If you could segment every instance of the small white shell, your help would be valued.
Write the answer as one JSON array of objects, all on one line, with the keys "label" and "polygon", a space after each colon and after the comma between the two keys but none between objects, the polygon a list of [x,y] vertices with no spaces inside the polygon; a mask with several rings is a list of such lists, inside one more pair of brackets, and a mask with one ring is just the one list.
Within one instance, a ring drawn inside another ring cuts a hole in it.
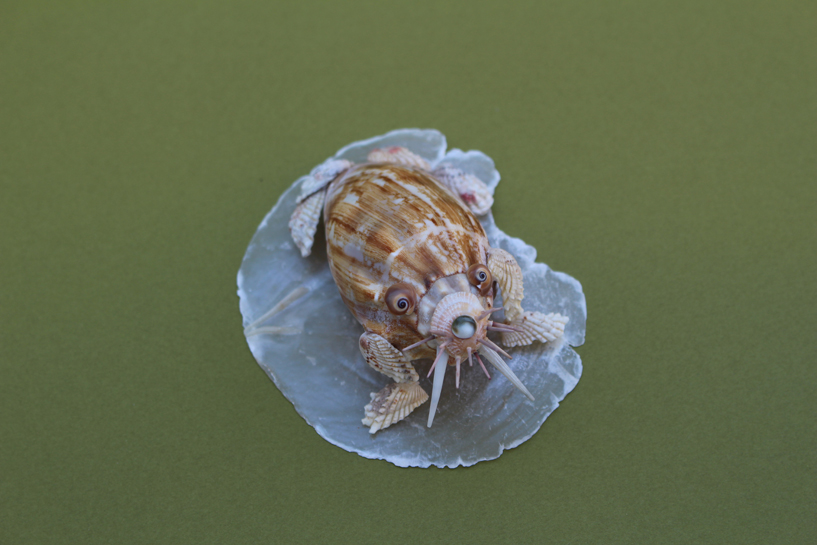
[{"label": "small white shell", "polygon": [[478,178],[446,163],[441,165],[433,171],[433,175],[463,200],[472,212],[477,215],[484,215],[490,210],[493,204],[494,200],[488,187]]},{"label": "small white shell", "polygon": [[369,433],[374,433],[400,421],[428,399],[428,395],[417,382],[406,382],[404,383],[392,383],[388,385],[379,392],[370,394],[371,402],[365,406],[365,417],[361,420],[364,425],[370,426]]},{"label": "small white shell", "polygon": [[403,147],[397,146],[393,146],[388,148],[378,148],[371,151],[368,155],[367,160],[373,163],[394,163],[406,166],[411,166],[419,168],[426,171],[430,171],[430,165],[426,160]]},{"label": "small white shell", "polygon": [[310,196],[305,200],[298,204],[290,218],[289,227],[293,239],[300,251],[303,258],[310,254],[319,219],[322,212],[326,195],[326,191],[318,191]]},{"label": "small white shell", "polygon": [[529,345],[535,340],[545,343],[555,341],[563,336],[565,326],[570,319],[558,313],[551,313],[546,315],[536,311],[525,311],[520,319],[512,324],[523,329],[521,332],[504,332],[501,334],[503,346],[511,347]]}]

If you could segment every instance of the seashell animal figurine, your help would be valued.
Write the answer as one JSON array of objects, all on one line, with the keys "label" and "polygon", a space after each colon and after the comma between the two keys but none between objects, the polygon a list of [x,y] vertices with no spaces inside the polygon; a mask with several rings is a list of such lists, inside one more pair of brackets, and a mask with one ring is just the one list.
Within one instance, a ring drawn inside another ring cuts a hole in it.
[{"label": "seashell animal figurine", "polygon": [[[334,157],[314,169],[304,183],[289,222],[291,235],[304,258],[310,254],[319,221],[323,214],[330,271],[346,306],[365,329],[358,342],[365,362],[390,380],[364,407],[364,423],[372,434],[399,422],[430,398],[419,384],[419,375],[412,362],[424,358],[434,358],[427,375],[434,377],[427,426],[432,427],[446,372],[450,366],[458,389],[464,362],[473,368],[475,359],[484,374],[491,379],[483,358],[510,381],[525,397],[534,398],[502,357],[511,357],[487,336],[489,331],[498,333],[498,342],[507,348],[561,339],[568,318],[557,313],[546,314],[524,310],[522,272],[512,254],[491,246],[477,216],[488,213],[494,201],[483,181],[447,163],[433,169],[426,160],[400,145],[372,150],[362,165]],[[492,320],[493,312],[503,310],[503,321]],[[463,380],[480,380],[481,373]],[[503,305],[493,306],[498,294]]]}]

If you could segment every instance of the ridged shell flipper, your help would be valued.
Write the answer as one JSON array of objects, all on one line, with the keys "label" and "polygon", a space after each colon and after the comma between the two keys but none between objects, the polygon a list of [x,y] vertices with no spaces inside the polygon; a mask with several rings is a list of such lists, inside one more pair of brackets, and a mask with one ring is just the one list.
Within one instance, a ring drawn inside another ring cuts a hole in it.
[{"label": "ridged shell flipper", "polygon": [[564,328],[569,318],[557,313],[551,313],[546,315],[536,311],[525,311],[517,320],[513,321],[511,325],[521,328],[521,332],[505,332],[501,333],[502,344],[508,347],[512,347],[528,345],[537,340],[541,342],[552,342],[564,336]]},{"label": "ridged shell flipper", "polygon": [[426,160],[403,147],[397,146],[387,148],[378,148],[371,151],[368,155],[367,160],[373,163],[390,163],[408,166],[416,167],[429,172],[431,167]]},{"label": "ridged shell flipper", "polygon": [[326,188],[314,193],[301,203],[297,205],[290,218],[289,225],[291,236],[299,249],[302,257],[306,257],[310,254],[319,220],[322,212],[326,194]]},{"label": "ridged shell flipper", "polygon": [[378,392],[370,394],[371,402],[364,407],[365,417],[361,420],[364,425],[370,426],[369,433],[374,433],[381,429],[387,428],[405,418],[416,408],[428,399],[428,395],[417,382],[407,382],[405,383],[391,383]]},{"label": "ridged shell flipper", "polygon": [[502,293],[503,305],[506,319],[512,323],[523,314],[521,303],[524,295],[522,272],[515,258],[508,252],[499,248],[490,248],[488,258],[488,266]]},{"label": "ridged shell flipper", "polygon": [[410,382],[416,382],[420,379],[413,366],[402,353],[381,336],[367,331],[359,339],[360,350],[367,363],[373,368],[399,383]]},{"label": "ridged shell flipper", "polygon": [[432,174],[452,191],[460,197],[474,214],[479,215],[485,215],[491,208],[494,201],[489,189],[480,179],[473,175],[465,172],[449,164],[442,164],[435,169]]},{"label": "ridged shell flipper", "polygon": [[301,191],[296,201],[298,203],[302,202],[317,191],[325,187],[343,172],[353,165],[351,162],[345,159],[337,159],[331,158],[314,168],[301,184]]}]

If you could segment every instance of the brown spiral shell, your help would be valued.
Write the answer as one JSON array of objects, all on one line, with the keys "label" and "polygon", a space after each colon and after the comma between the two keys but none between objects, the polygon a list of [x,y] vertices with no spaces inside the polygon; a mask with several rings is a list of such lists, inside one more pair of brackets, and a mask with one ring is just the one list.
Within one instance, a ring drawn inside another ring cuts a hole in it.
[{"label": "brown spiral shell", "polygon": [[480,264],[474,264],[467,270],[467,276],[470,283],[479,289],[481,295],[486,296],[491,291],[493,281],[491,273],[487,266]]},{"label": "brown spiral shell", "polygon": [[391,286],[387,291],[385,297],[386,305],[391,313],[397,315],[411,314],[416,306],[417,298],[415,291],[411,286],[405,283],[399,283]]},{"label": "brown spiral shell", "polygon": [[[438,280],[465,273],[472,263],[487,263],[487,252],[490,248],[484,231],[477,218],[458,197],[426,171],[415,167],[379,163],[353,166],[329,184],[324,209],[326,249],[330,270],[344,302],[367,331],[380,335],[399,349],[417,342],[426,336],[418,331],[418,309],[429,290]],[[389,307],[386,296],[389,289],[398,284],[405,284],[411,287],[415,296],[413,312],[398,314],[403,309]]]}]

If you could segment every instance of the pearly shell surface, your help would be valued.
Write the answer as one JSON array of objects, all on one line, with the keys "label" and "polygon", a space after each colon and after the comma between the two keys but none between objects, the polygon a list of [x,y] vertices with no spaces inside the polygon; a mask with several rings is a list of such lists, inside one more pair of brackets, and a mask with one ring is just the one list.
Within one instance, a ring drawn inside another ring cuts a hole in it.
[{"label": "pearly shell surface", "polygon": [[[587,310],[579,282],[536,261],[536,250],[519,239],[508,236],[497,227],[490,212],[479,219],[490,247],[505,249],[517,259],[524,275],[526,308],[533,311],[558,312],[570,318],[563,340],[553,345],[536,344],[513,349],[510,365],[537,400],[530,402],[501,376],[489,381],[478,367],[465,367],[459,390],[454,388],[454,373],[448,373],[433,428],[426,427],[428,404],[422,405],[402,422],[383,433],[371,435],[360,421],[362,407],[370,401],[370,394],[382,388],[388,380],[363,362],[356,342],[363,329],[348,311],[330,273],[323,240],[316,240],[312,255],[304,260],[289,237],[288,220],[306,181],[306,176],[291,186],[261,223],[248,248],[238,274],[238,293],[245,328],[295,291],[300,295],[284,310],[262,322],[262,328],[276,333],[248,336],[247,341],[256,360],[303,417],[329,442],[365,457],[383,459],[402,467],[458,467],[492,459],[530,438],[577,383],[582,373],[581,359],[571,347],[583,344]],[[445,138],[435,130],[404,129],[344,147],[334,157],[362,164],[371,150],[388,146],[403,146],[426,160],[432,169],[447,163],[483,180],[492,191],[500,179],[491,159],[477,151],[446,150]],[[424,389],[430,392],[430,380],[424,377],[431,360],[415,362]]]}]

